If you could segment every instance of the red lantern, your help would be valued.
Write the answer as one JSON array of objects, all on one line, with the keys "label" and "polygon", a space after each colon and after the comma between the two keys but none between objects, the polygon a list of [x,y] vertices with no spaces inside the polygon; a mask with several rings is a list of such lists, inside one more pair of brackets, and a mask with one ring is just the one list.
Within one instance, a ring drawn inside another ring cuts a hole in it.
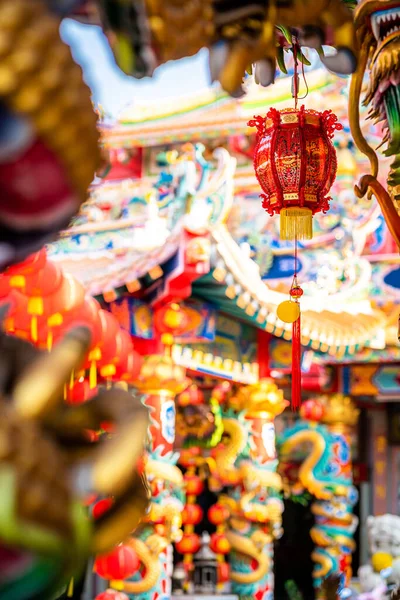
[{"label": "red lantern", "polygon": [[15,265],[13,265],[7,268],[7,275],[12,275],[16,273],[19,273],[23,275],[29,274],[37,272],[43,268],[47,260],[47,253],[45,248],[40,250],[40,251],[30,255],[23,261]]},{"label": "red lantern", "polygon": [[180,406],[184,407],[188,406],[192,406],[204,404],[204,395],[202,391],[197,386],[193,384],[178,396],[177,401]]},{"label": "red lantern", "polygon": [[173,338],[182,334],[187,330],[189,323],[189,318],[187,313],[178,303],[171,303],[156,310],[154,314],[154,326],[157,332],[162,335],[162,342],[167,345],[172,345],[173,341]]},{"label": "red lantern", "polygon": [[203,512],[200,506],[196,504],[187,504],[184,508],[182,514],[182,523],[185,525],[195,525],[199,524],[202,520],[203,516]]},{"label": "red lantern", "polygon": [[216,554],[224,555],[229,553],[231,549],[230,543],[225,535],[220,533],[212,533],[210,540],[210,549]]},{"label": "red lantern", "polygon": [[88,380],[86,379],[81,380],[73,382],[72,387],[67,387],[66,396],[66,402],[69,404],[80,404],[90,399],[96,395],[98,391],[97,388],[91,388]]},{"label": "red lantern", "polygon": [[101,500],[100,500],[93,506],[92,513],[94,519],[98,519],[104,514],[110,510],[114,503],[114,500],[111,498],[105,498]]},{"label": "red lantern", "polygon": [[267,114],[266,118],[256,117],[247,124],[252,127],[258,127],[257,142],[254,157],[254,165],[256,176],[262,189],[263,208],[271,215],[280,214],[281,240],[312,239],[312,215],[321,211],[325,213],[329,208],[329,191],[335,179],[337,167],[336,153],[331,140],[335,130],[342,129],[335,115],[329,110],[322,112],[306,110],[303,105],[300,109],[290,108],[281,111],[271,108]]},{"label": "red lantern", "polygon": [[191,554],[196,554],[199,550],[201,546],[201,542],[200,538],[197,534],[193,533],[188,533],[183,535],[180,541],[176,542],[175,546],[177,551],[182,555]]},{"label": "red lantern", "polygon": [[317,400],[311,399],[303,403],[300,410],[300,416],[304,419],[311,421],[318,422],[323,418],[325,411],[323,404]]},{"label": "red lantern", "polygon": [[218,583],[225,583],[229,581],[230,579],[230,568],[228,563],[226,562],[219,562],[218,565]]},{"label": "red lantern", "polygon": [[95,561],[94,568],[95,572],[102,577],[108,580],[123,580],[133,575],[138,570],[140,563],[135,551],[130,546],[121,544],[112,550],[110,553],[98,556]]},{"label": "red lantern", "polygon": [[210,507],[208,514],[208,518],[211,523],[215,525],[220,525],[226,522],[230,515],[228,508],[221,504],[217,503]]},{"label": "red lantern", "polygon": [[111,589],[109,589],[104,592],[103,592],[96,596],[95,600],[129,600],[128,596],[125,594],[121,592]]},{"label": "red lantern", "polygon": [[184,475],[185,490],[187,495],[191,495],[198,496],[202,492],[204,488],[204,484],[202,480],[199,476],[195,475],[188,475]]}]

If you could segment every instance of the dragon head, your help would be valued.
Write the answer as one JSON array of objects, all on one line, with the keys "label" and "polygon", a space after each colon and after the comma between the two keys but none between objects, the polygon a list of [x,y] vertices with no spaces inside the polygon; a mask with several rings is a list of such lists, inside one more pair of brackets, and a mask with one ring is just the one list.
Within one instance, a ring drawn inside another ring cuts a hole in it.
[{"label": "dragon head", "polygon": [[400,97],[398,93],[400,81],[400,2],[393,0],[362,0],[355,12],[355,22],[364,46],[369,45],[368,63],[369,67],[369,81],[364,103],[371,106],[371,117],[382,122],[386,134],[383,141],[388,143],[386,155],[400,154]]},{"label": "dragon head", "polygon": [[399,93],[400,75],[400,0],[361,0],[354,11],[355,26],[360,47],[360,58],[358,68],[352,80],[350,96],[349,114],[352,133],[355,141],[360,150],[370,158],[372,175],[376,178],[378,171],[378,158],[363,136],[360,126],[359,101],[362,90],[365,71],[369,71],[369,78],[363,103],[370,108],[369,117],[382,125],[384,133],[382,144],[388,143],[384,154],[388,156],[396,156],[388,182],[390,187],[391,195],[396,204],[400,198],[400,164],[397,158],[400,154],[400,97]]}]

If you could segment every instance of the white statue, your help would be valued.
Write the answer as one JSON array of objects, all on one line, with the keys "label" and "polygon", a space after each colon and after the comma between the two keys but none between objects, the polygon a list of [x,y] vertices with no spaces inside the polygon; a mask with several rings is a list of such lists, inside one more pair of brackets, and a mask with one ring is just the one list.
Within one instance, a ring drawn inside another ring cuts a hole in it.
[{"label": "white statue", "polygon": [[369,516],[366,523],[368,534],[371,558],[371,564],[360,567],[358,574],[361,590],[364,593],[371,592],[379,588],[383,582],[381,571],[391,568],[390,582],[400,585],[400,517],[389,514],[378,516]]}]

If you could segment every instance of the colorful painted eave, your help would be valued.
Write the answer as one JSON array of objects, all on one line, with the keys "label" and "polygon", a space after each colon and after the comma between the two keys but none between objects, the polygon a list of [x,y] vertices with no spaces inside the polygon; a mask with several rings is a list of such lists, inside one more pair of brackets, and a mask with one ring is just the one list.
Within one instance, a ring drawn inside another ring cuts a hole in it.
[{"label": "colorful painted eave", "polygon": [[[258,113],[267,111],[272,105],[280,109],[292,104],[289,79],[283,76],[272,86],[265,89],[250,82],[246,96],[238,100],[233,99],[221,91],[219,87],[212,87],[199,94],[169,101],[149,103],[145,105],[134,105],[121,114],[117,124],[101,124],[100,129],[103,143],[108,147],[119,148],[123,147],[152,146],[190,140],[212,138],[218,135],[232,135],[250,132],[246,122]],[[334,111],[344,104],[337,94],[330,94],[331,90],[337,92],[338,81],[325,70],[317,69],[307,73],[307,83],[312,96],[312,109],[326,109],[326,98],[329,93],[330,100],[329,108]],[[347,82],[343,80],[342,89],[346,88]]]},{"label": "colorful painted eave", "polygon": [[[202,297],[215,302],[223,311],[248,321],[274,335],[286,339],[291,340],[291,326],[279,320],[276,313],[277,306],[283,301],[288,299],[287,295],[270,289],[261,278],[258,267],[251,258],[247,257],[232,238],[225,226],[221,225],[213,230],[212,234],[217,256],[212,273],[208,276],[207,281],[200,280],[194,287],[194,294],[199,293]],[[369,300],[353,300],[357,295],[357,289],[352,289],[343,294],[303,297],[301,304],[302,312],[302,344],[318,351],[325,352],[337,357],[354,354],[359,350],[368,345],[370,340],[383,335],[387,318],[383,312],[372,308]]]}]

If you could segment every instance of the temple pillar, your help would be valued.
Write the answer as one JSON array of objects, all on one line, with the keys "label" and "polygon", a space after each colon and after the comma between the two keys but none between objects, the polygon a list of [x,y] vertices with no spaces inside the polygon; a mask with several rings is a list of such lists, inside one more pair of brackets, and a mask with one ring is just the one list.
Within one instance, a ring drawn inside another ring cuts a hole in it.
[{"label": "temple pillar", "polygon": [[147,356],[135,385],[144,396],[143,404],[149,408],[150,415],[149,442],[145,468],[145,472],[151,493],[151,501],[150,510],[129,542],[136,552],[141,562],[140,570],[128,580],[119,582],[111,581],[111,587],[123,591],[131,598],[140,597],[141,600],[169,599],[171,592],[170,586],[173,554],[171,544],[181,536],[181,516],[184,505],[184,497],[182,473],[176,465],[178,453],[173,450],[175,438],[175,396],[183,391],[191,381],[186,378],[185,369],[176,365],[170,355],[156,355]]},{"label": "temple pillar", "polygon": [[232,590],[242,600],[253,598],[257,600],[273,600],[273,540],[281,535],[281,517],[283,510],[283,505],[280,495],[282,485],[280,476],[276,472],[278,462],[276,452],[274,418],[283,411],[288,404],[272,380],[264,379],[257,384],[242,387],[229,398],[223,414],[223,424],[229,441],[217,451],[215,456],[216,468],[213,477],[219,480],[222,486],[229,487],[229,493],[220,496],[219,503],[225,505],[229,510],[229,516],[226,537],[231,546],[229,558]]}]

